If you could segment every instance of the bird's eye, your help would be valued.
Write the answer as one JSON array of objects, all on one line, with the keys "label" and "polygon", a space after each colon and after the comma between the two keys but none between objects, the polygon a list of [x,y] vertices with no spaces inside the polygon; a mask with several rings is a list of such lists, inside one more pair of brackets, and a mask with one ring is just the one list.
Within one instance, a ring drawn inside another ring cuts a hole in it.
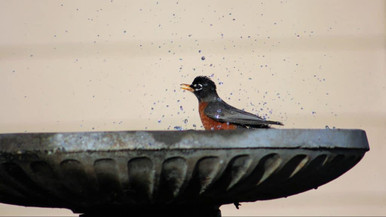
[{"label": "bird's eye", "polygon": [[200,84],[194,84],[193,86],[195,91],[199,91],[202,90],[203,86]]}]

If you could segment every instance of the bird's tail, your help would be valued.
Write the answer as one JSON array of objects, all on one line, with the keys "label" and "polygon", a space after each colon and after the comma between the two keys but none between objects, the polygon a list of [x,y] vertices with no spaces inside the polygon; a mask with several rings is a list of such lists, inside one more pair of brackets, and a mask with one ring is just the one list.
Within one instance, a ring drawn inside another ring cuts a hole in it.
[{"label": "bird's tail", "polygon": [[265,124],[272,125],[278,125],[282,126],[284,125],[280,122],[276,121],[271,121],[267,120],[266,122],[265,120]]},{"label": "bird's tail", "polygon": [[264,121],[260,124],[248,125],[244,127],[251,128],[271,128],[270,125],[278,125],[283,126],[283,124],[282,123],[277,121],[272,121],[266,120]]}]

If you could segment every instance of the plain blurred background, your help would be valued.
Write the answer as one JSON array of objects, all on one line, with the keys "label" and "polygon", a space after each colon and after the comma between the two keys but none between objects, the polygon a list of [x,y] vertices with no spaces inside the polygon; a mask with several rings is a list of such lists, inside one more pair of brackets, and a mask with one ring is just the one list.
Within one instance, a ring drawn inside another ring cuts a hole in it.
[{"label": "plain blurred background", "polygon": [[[224,216],[269,215],[386,215],[386,188],[385,151],[386,132],[385,10],[385,1],[346,0],[340,1],[279,0],[275,1],[91,1],[0,1],[0,133],[35,132],[146,130],[203,129],[198,114],[195,95],[179,90],[179,83],[189,83],[198,75],[208,75],[217,83],[219,95],[230,104],[273,120],[282,121],[286,128],[357,128],[366,130],[371,149],[357,166],[339,178],[317,189],[283,199],[243,203],[239,210],[230,205],[220,207]],[[45,216],[62,215],[73,215],[70,210],[33,208],[0,204],[0,215],[41,215]]]}]

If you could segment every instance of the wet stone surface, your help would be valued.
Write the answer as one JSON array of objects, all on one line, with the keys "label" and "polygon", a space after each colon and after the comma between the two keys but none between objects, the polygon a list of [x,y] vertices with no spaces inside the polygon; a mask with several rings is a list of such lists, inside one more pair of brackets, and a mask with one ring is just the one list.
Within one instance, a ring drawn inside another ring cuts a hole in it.
[{"label": "wet stone surface", "polygon": [[138,213],[146,207],[156,212],[170,213],[164,207],[173,207],[175,213],[202,208],[213,216],[218,214],[218,207],[224,204],[280,198],[292,195],[316,188],[338,177],[357,164],[369,149],[365,132],[361,130],[287,130],[264,129],[260,130],[241,130],[216,132],[204,131],[147,131],[113,132],[23,134],[0,134],[0,202],[28,206],[69,208],[77,213],[86,213],[86,216],[96,216],[96,213],[105,213],[111,210],[121,210],[125,212]]}]

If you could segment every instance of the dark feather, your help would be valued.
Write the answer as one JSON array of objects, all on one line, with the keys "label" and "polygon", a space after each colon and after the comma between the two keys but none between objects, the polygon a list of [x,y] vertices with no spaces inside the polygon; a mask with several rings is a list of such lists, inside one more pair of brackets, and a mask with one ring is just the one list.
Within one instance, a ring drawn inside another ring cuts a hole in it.
[{"label": "dark feather", "polygon": [[210,102],[204,111],[206,115],[213,119],[224,123],[228,123],[237,125],[242,127],[251,128],[269,128],[269,125],[284,125],[280,122],[266,120],[258,116],[236,108],[228,104],[221,100],[219,100],[214,102]]}]

